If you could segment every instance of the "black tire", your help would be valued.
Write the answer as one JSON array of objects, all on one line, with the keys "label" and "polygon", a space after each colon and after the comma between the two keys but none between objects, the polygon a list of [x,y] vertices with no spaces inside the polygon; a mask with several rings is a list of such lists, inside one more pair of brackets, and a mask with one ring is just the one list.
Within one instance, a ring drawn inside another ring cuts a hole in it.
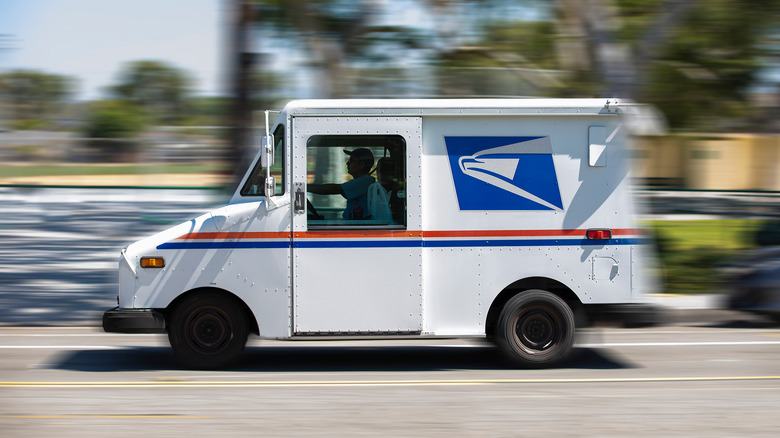
[{"label": "black tire", "polygon": [[205,369],[223,368],[236,362],[243,352],[248,336],[248,323],[246,314],[234,299],[214,292],[201,292],[186,298],[173,309],[170,319],[168,334],[177,362],[186,367]]},{"label": "black tire", "polygon": [[525,367],[541,367],[555,365],[568,356],[574,343],[575,333],[575,319],[571,308],[559,297],[549,292],[541,290],[528,290],[514,296],[507,302],[502,310],[497,323],[495,336],[496,342],[513,365]]}]

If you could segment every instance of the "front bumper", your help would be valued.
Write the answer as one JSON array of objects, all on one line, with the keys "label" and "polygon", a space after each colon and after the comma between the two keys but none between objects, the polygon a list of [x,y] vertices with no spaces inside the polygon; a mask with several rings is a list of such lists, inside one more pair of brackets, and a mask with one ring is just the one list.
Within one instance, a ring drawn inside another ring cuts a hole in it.
[{"label": "front bumper", "polygon": [[105,332],[130,333],[166,333],[166,328],[165,317],[161,311],[153,309],[121,309],[117,307],[105,312],[103,316],[103,328]]}]

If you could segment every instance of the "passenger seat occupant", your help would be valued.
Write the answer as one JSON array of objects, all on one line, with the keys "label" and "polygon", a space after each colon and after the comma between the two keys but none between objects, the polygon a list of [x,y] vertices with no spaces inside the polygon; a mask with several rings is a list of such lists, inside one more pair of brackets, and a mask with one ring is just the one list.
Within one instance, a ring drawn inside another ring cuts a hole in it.
[{"label": "passenger seat occupant", "polygon": [[328,195],[339,194],[346,198],[347,202],[342,218],[349,220],[369,218],[371,213],[369,209],[367,197],[368,187],[376,181],[370,174],[374,161],[373,155],[369,149],[363,148],[358,148],[351,151],[343,150],[350,157],[347,163],[347,171],[353,179],[341,184],[330,183],[326,184],[309,184],[307,190],[313,194]]},{"label": "passenger seat occupant", "polygon": [[378,160],[376,170],[375,168],[377,182],[370,185],[368,189],[368,195],[367,199],[372,219],[380,221],[388,221],[388,223],[393,220],[390,204],[390,200],[392,193],[394,184],[393,179],[393,162],[387,157]]}]

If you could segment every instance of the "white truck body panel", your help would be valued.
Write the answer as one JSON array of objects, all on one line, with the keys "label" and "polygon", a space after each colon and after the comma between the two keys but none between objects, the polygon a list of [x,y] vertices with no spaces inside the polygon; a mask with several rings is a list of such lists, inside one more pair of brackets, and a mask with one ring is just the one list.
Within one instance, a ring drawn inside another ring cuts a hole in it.
[{"label": "white truck body panel", "polygon": [[[180,295],[203,288],[223,289],[239,298],[255,316],[261,338],[288,338],[300,335],[347,335],[410,334],[448,336],[485,335],[488,310],[501,292],[517,282],[540,277],[569,289],[583,305],[640,302],[644,293],[639,258],[642,236],[636,226],[628,181],[627,140],[617,103],[604,99],[544,100],[391,100],[299,101],[286,105],[275,125],[284,129],[284,193],[276,197],[242,196],[240,186],[230,204],[133,244],[124,250],[120,264],[120,309],[165,309]],[[315,136],[390,135],[404,139],[404,212],[403,225],[340,227],[316,226],[294,208],[296,187],[305,190],[311,179],[307,143]],[[141,256],[162,256],[166,261],[163,269],[140,268]],[[586,239],[587,229],[610,229],[611,236],[601,242]]]}]

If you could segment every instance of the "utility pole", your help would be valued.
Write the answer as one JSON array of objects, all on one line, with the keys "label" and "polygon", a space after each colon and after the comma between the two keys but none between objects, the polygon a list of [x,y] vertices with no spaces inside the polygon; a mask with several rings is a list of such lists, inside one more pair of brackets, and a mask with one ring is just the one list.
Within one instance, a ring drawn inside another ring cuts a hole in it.
[{"label": "utility pole", "polygon": [[253,8],[249,0],[229,0],[232,14],[229,24],[230,28],[229,35],[230,46],[228,52],[230,100],[227,125],[230,129],[228,163],[235,168],[229,191],[233,189],[240,181],[251,158],[247,153],[251,150],[252,132],[252,114],[250,81],[254,58],[254,54],[250,49],[250,28],[253,22]]}]

